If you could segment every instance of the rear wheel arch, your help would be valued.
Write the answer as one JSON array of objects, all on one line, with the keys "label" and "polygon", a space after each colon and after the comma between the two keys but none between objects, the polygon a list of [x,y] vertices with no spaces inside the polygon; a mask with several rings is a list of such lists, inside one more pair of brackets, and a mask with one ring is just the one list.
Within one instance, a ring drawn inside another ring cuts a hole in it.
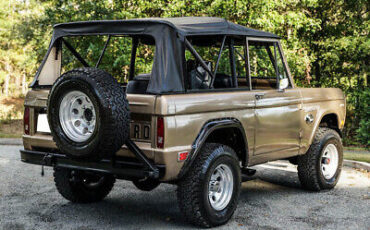
[{"label": "rear wheel arch", "polygon": [[[232,148],[236,152],[240,162],[244,165],[247,165],[249,160],[248,153],[248,143],[243,126],[239,120],[235,118],[224,118],[220,119],[210,120],[204,124],[197,137],[194,141],[188,158],[185,162],[179,173],[178,178],[179,179],[184,176],[189,169],[193,163],[195,159],[200,153],[201,148],[207,143],[218,143],[223,144]],[[238,138],[234,141],[233,137]],[[235,148],[235,146],[240,146],[239,148]],[[219,137],[222,133],[222,138]],[[231,142],[236,141],[236,144]]]},{"label": "rear wheel arch", "polygon": [[247,151],[247,143],[244,132],[242,128],[234,127],[225,127],[223,128],[219,128],[210,133],[207,138],[205,142],[208,143],[217,143],[222,144],[228,146],[233,149],[236,153],[239,159],[243,164],[243,165],[247,163],[248,158]]},{"label": "rear wheel arch", "polygon": [[328,114],[324,114],[321,119],[319,125],[319,127],[327,127],[334,130],[338,132],[338,133],[342,138],[342,134],[340,129],[339,128],[339,122],[338,115],[334,113],[326,113]]},{"label": "rear wheel arch", "polygon": [[[338,133],[340,137],[342,137],[342,133],[340,129],[339,128],[339,116],[333,111],[325,111],[324,113],[317,115],[317,119],[314,126],[310,131],[310,135],[308,141],[309,146],[308,147],[313,143],[315,135],[319,129],[320,128],[329,128],[334,130]],[[305,150],[308,151],[308,150],[309,149]]]}]

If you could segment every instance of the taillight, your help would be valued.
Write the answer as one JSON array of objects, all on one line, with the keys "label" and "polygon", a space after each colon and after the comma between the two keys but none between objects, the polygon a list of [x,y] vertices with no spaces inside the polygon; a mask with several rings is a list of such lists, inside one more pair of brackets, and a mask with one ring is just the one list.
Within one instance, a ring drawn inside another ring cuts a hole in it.
[{"label": "taillight", "polygon": [[158,117],[157,120],[157,147],[159,148],[163,148],[164,146],[164,121],[163,117]]},{"label": "taillight", "polygon": [[23,120],[24,126],[24,133],[28,135],[30,134],[30,109],[27,107],[25,107],[24,112],[24,116]]}]

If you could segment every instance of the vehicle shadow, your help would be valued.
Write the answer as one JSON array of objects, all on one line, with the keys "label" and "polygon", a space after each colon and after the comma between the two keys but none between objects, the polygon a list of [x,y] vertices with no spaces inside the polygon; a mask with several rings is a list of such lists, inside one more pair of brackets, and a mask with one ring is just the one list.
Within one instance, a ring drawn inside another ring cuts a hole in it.
[{"label": "vehicle shadow", "polygon": [[301,189],[301,185],[298,178],[298,174],[297,171],[291,171],[286,169],[285,165],[276,165],[270,164],[274,166],[274,168],[268,168],[261,166],[256,166],[257,172],[255,176],[255,178],[278,185],[296,189]]},{"label": "vehicle shadow", "polygon": [[83,228],[95,226],[94,225],[86,225],[86,220],[99,223],[96,226],[106,226],[107,229],[121,228],[134,229],[163,229],[164,224],[167,229],[182,228],[193,228],[193,226],[189,225],[184,219],[179,210],[176,198],[176,186],[165,184],[150,192],[142,192],[132,186],[130,182],[125,181],[117,183],[112,193],[107,198],[100,202],[91,204],[76,204],[68,202],[62,205],[54,206],[53,213],[61,213],[71,218],[75,217],[81,220],[80,227]]},{"label": "vehicle shadow", "polygon": [[[193,228],[195,227],[186,222],[178,207],[176,196],[176,186],[173,185],[163,184],[151,192],[144,192],[137,189],[130,182],[124,181],[119,181],[112,192],[106,199],[101,202],[93,204],[80,204],[66,203],[60,206],[54,206],[53,213],[58,213],[82,220],[93,220],[99,223],[100,227],[102,223],[110,228],[118,228],[122,227],[140,229],[151,228],[163,228],[164,223],[167,229],[186,228]],[[254,202],[262,197],[273,197],[276,190],[282,191],[286,194],[304,192],[300,187],[296,173],[279,169],[257,168],[257,174],[251,178],[253,180],[242,183],[242,189],[239,202],[239,207],[243,207],[244,202],[254,206]],[[83,224],[82,227],[87,227]]]}]

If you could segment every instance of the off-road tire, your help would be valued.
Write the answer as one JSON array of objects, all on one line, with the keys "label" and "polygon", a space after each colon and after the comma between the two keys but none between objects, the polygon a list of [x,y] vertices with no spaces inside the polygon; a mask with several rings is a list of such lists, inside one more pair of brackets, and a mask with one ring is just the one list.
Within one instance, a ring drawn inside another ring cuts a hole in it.
[{"label": "off-road tire", "polygon": [[[298,173],[299,179],[303,188],[308,190],[315,191],[319,191],[325,189],[330,189],[334,188],[338,181],[340,176],[342,167],[343,159],[343,149],[341,139],[338,133],[334,130],[329,128],[323,127],[319,127],[315,135],[313,142],[310,147],[306,154],[298,157]],[[326,179],[323,175],[320,168],[320,164],[321,156],[326,146],[331,143],[335,145],[337,149],[339,158],[337,171],[332,178]]]},{"label": "off-road tire", "polygon": [[149,178],[148,178],[144,180],[134,180],[132,181],[135,186],[140,190],[145,191],[151,191],[160,185],[160,181]]},{"label": "off-road tire", "polygon": [[[178,183],[177,196],[180,210],[187,220],[191,223],[201,227],[212,227],[221,225],[227,222],[233,214],[237,206],[240,191],[241,181],[241,176],[239,162],[235,151],[229,147],[221,144],[211,143],[206,143],[192,165],[188,172]],[[208,195],[209,178],[216,167],[221,164],[226,164],[232,171],[234,181],[232,198],[224,209],[217,211],[211,207]]]},{"label": "off-road tire", "polygon": [[[129,123],[130,119],[129,106],[124,90],[117,81],[108,73],[102,70],[95,68],[79,68],[67,72],[57,79],[52,88],[49,94],[48,103],[48,119],[50,126],[52,136],[59,150],[72,158],[97,161],[103,158],[109,158],[119,150],[129,137]],[[96,122],[94,131],[90,138],[83,142],[72,141],[64,132],[61,126],[59,116],[59,107],[64,95],[74,90],[81,91],[87,95],[93,103],[96,113]]]},{"label": "off-road tire", "polygon": [[72,179],[73,175],[73,172],[78,173],[84,173],[80,171],[75,171],[70,169],[64,168],[54,168],[54,179],[56,187],[59,193],[66,199],[72,202],[77,203],[91,203],[100,201],[106,197],[112,189],[114,185],[115,181],[115,177],[113,175],[105,174],[103,176],[102,182],[98,186],[94,188],[89,188],[85,186],[81,180]]}]

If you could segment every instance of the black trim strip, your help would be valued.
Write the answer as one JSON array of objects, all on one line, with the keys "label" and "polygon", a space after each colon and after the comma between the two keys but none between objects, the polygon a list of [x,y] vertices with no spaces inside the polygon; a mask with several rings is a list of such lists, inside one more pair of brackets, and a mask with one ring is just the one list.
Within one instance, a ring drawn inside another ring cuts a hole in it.
[{"label": "black trim strip", "polygon": [[132,45],[131,54],[130,63],[129,76],[129,80],[133,80],[134,79],[135,71],[135,63],[137,50],[138,44],[138,39],[137,37],[133,37],[132,40]]}]

